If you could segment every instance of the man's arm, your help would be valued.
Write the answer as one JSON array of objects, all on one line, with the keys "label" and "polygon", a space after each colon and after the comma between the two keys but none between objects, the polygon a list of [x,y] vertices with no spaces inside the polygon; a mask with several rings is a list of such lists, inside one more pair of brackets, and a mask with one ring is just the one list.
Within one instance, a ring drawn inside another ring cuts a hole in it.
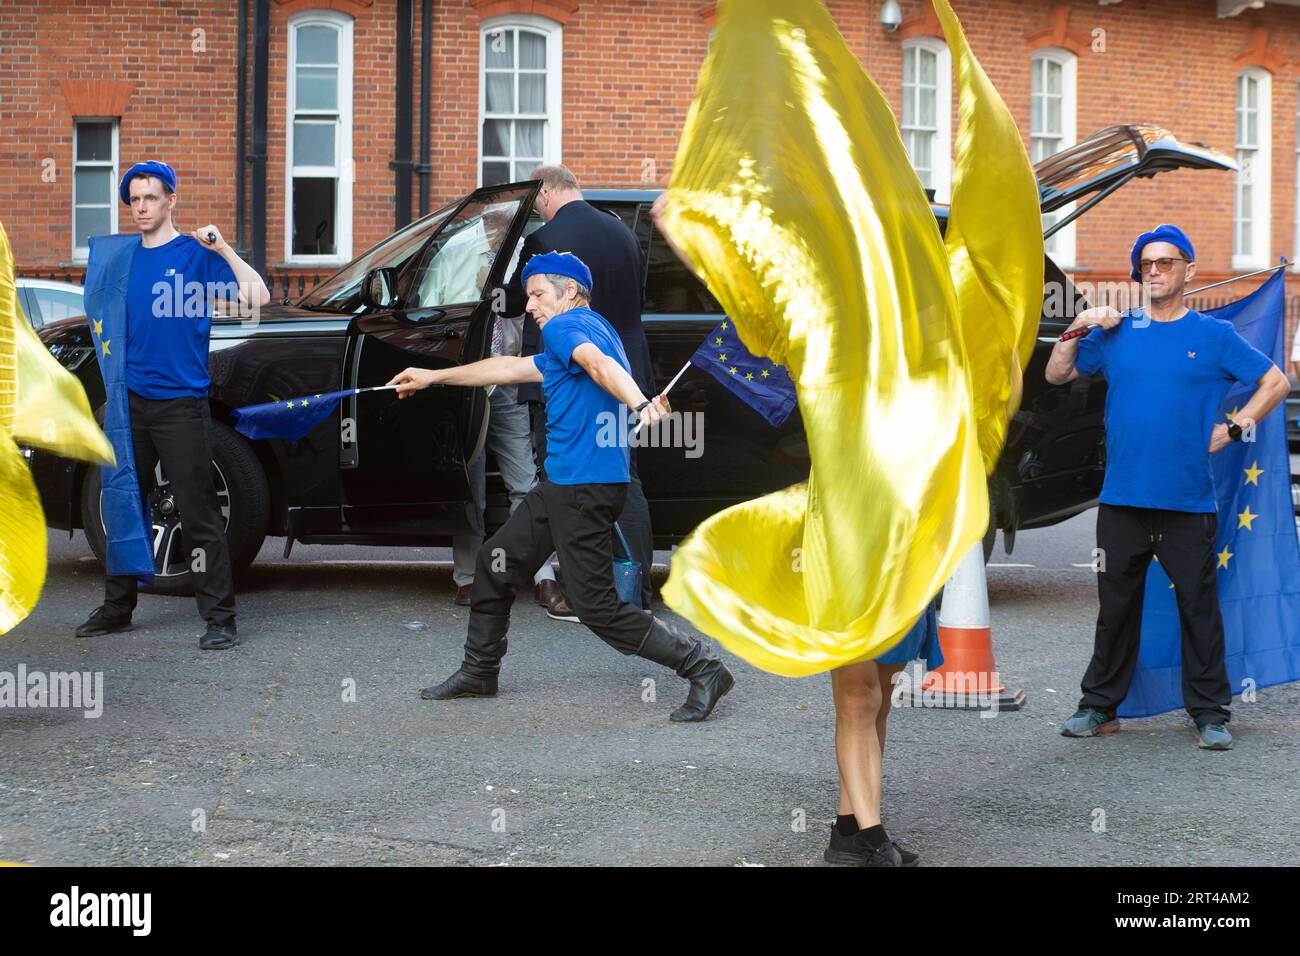
[{"label": "man's arm", "polygon": [[[604,353],[592,342],[584,342],[573,349],[571,360],[579,365],[591,377],[594,382],[628,408],[634,410],[648,400],[641,391],[632,377],[617,360]],[[671,409],[666,398],[661,394],[639,413],[643,424],[652,425],[670,413]]]},{"label": "man's arm", "polygon": [[[1290,383],[1285,374],[1274,365],[1256,382],[1258,387],[1248,402],[1233,419],[1233,423],[1239,425],[1244,432],[1249,431],[1257,424],[1258,420],[1270,413],[1290,392]],[[1231,440],[1226,423],[1214,426],[1209,449],[1211,453],[1217,452],[1227,445]]]},{"label": "man's arm", "polygon": [[[257,306],[264,306],[270,303],[271,296],[261,276],[238,256],[225,240],[215,225],[209,224],[193,232],[192,236],[206,248],[218,253],[227,262],[235,276],[238,287],[240,300],[245,305],[252,305],[255,298]],[[209,233],[215,234],[215,241],[210,242],[206,239]]]},{"label": "man's arm", "polygon": [[393,377],[387,384],[397,385],[398,398],[405,398],[431,385],[478,386],[516,384],[542,381],[542,374],[531,357],[503,356],[494,356],[483,360],[465,365],[436,370],[420,368],[407,368]]},{"label": "man's arm", "polygon": [[[1045,377],[1048,383],[1054,385],[1065,384],[1079,378],[1081,374],[1076,367],[1079,345],[1082,341],[1082,337],[1062,342],[1058,341],[1053,348],[1045,370]],[[1066,331],[1072,330],[1088,325],[1098,325],[1105,329],[1114,328],[1122,319],[1121,314],[1108,305],[1087,310],[1079,315]]]}]

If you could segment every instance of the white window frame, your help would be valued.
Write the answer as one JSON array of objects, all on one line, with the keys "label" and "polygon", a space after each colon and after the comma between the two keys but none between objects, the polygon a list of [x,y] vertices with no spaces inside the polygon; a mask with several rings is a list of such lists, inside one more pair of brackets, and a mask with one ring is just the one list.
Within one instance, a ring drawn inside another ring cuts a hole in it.
[{"label": "white window frame", "polygon": [[[946,43],[934,37],[916,37],[904,41],[901,48],[905,58],[907,50],[915,48],[924,50],[936,55],[935,147],[932,152],[933,174],[932,188],[935,192],[935,203],[945,203],[950,200],[952,167],[952,64],[950,51]],[[900,130],[908,130],[903,124],[906,113],[907,89],[905,82],[901,84],[902,98],[899,115]]]},{"label": "white window frame", "polygon": [[[1034,95],[1034,79],[1038,74],[1040,62],[1056,63],[1061,69],[1061,135],[1049,137],[1060,141],[1055,152],[1077,145],[1077,56],[1071,51],[1057,47],[1047,47],[1034,51],[1031,60],[1031,106]],[[1076,242],[1075,223],[1071,223],[1047,240],[1056,247],[1046,250],[1056,264],[1065,270],[1076,266]],[[1044,228],[1070,214],[1075,208],[1074,203],[1043,216]],[[1050,138],[1034,134],[1032,127],[1032,112],[1031,108],[1031,153],[1035,140]],[[1042,115],[1046,117],[1045,108]]]},{"label": "white window frame", "polygon": [[1267,267],[1270,257],[1269,249],[1271,237],[1271,73],[1259,67],[1248,67],[1238,72],[1235,79],[1234,112],[1234,141],[1237,136],[1237,114],[1242,110],[1241,99],[1242,80],[1251,79],[1258,83],[1257,145],[1245,146],[1239,142],[1235,143],[1235,156],[1240,167],[1242,148],[1254,150],[1254,171],[1250,227],[1253,252],[1246,254],[1240,251],[1239,240],[1241,217],[1239,206],[1239,194],[1242,172],[1241,167],[1234,178],[1233,234],[1232,239],[1232,269],[1246,271]]},{"label": "white window frame", "polygon": [[[528,14],[514,14],[488,18],[480,23],[477,67],[478,71],[479,91],[475,185],[482,187],[484,161],[483,138],[484,125],[487,119],[515,119],[540,118],[545,121],[543,137],[543,164],[557,164],[562,162],[563,44],[563,28],[561,24],[546,17]],[[547,41],[546,92],[546,116],[519,113],[517,109],[513,114],[495,114],[488,116],[486,109],[486,67],[484,56],[487,33],[503,29],[523,30],[543,35]]]},{"label": "white window frame", "polygon": [[[353,18],[345,14],[328,10],[313,10],[293,14],[288,21],[288,48],[286,82],[285,154],[284,189],[284,265],[291,266],[343,265],[352,259],[353,189],[355,178],[355,165],[353,157]],[[332,167],[306,166],[294,170],[294,121],[297,110],[296,100],[297,37],[299,28],[310,25],[328,26],[339,30],[339,70],[338,127],[335,145],[336,164]],[[296,173],[304,177],[335,177],[338,181],[335,216],[335,253],[331,255],[293,255],[293,181]]]},{"label": "white window frame", "polygon": [[[1296,199],[1294,225],[1294,245],[1292,272],[1300,272],[1300,136],[1297,140],[1295,161],[1296,183]],[[1296,89],[1297,95],[1297,103],[1295,117],[1297,125],[1295,129],[1300,130],[1300,83],[1297,83]],[[1300,348],[1300,332],[1297,332],[1296,338],[1297,348]],[[1300,361],[1300,357],[1295,357],[1292,361]]]},{"label": "white window frame", "polygon": [[[89,247],[76,247],[76,173],[79,168],[106,169],[110,170],[109,216],[110,234],[117,234],[119,230],[119,212],[117,208],[120,201],[118,189],[120,183],[119,160],[120,117],[109,117],[77,116],[73,121],[72,166],[73,170],[72,193],[72,213],[70,225],[72,252],[72,261],[82,263],[88,261]],[[106,123],[110,123],[112,132],[111,160],[105,161],[77,161],[79,126],[83,123]]]}]

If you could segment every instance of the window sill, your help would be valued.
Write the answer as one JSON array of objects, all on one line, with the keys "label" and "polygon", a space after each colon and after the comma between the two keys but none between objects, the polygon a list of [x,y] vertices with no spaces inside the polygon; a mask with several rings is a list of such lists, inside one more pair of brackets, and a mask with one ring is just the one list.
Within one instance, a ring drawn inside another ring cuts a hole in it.
[{"label": "window sill", "polygon": [[1233,255],[1231,266],[1232,271],[1245,273],[1265,269],[1269,267],[1269,262],[1252,257],[1242,257]]},{"label": "window sill", "polygon": [[329,259],[289,260],[275,264],[271,268],[277,270],[304,269],[313,269],[322,267],[336,269],[347,264],[352,259],[336,258]]}]

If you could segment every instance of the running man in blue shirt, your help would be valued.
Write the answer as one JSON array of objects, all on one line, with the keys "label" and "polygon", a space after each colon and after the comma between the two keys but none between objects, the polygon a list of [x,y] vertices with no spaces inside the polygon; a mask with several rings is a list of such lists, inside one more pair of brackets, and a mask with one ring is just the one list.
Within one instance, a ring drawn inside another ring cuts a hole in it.
[{"label": "running man in blue shirt", "polygon": [[[1270,359],[1240,337],[1230,323],[1203,315],[1184,306],[1185,285],[1195,274],[1194,248],[1185,234],[1173,225],[1162,225],[1138,238],[1131,250],[1132,278],[1143,283],[1149,307],[1129,316],[1104,306],[1081,313],[1070,327],[1099,326],[1084,338],[1057,343],[1045,370],[1048,383],[1063,384],[1084,375],[1103,374],[1108,384],[1105,412],[1106,469],[1097,518],[1097,546],[1104,556],[1105,568],[1098,574],[1099,608],[1093,656],[1084,677],[1078,712],[1063,725],[1064,736],[1085,737],[1119,730],[1116,710],[1126,695],[1137,663],[1146,571],[1154,554],[1175,586],[1181,626],[1182,687],[1185,707],[1195,723],[1197,744],[1206,749],[1229,749],[1232,739],[1226,728],[1232,694],[1224,661],[1224,630],[1219,608],[1214,544],[1217,530],[1214,485],[1209,457],[1232,441],[1253,440],[1255,423],[1273,410],[1289,391],[1289,381]],[[1259,387],[1230,424],[1216,424],[1219,405],[1234,380]]]},{"label": "running man in blue shirt", "polygon": [[478,551],[462,667],[439,685],[422,690],[424,700],[495,696],[516,586],[527,586],[554,550],[565,575],[565,592],[581,622],[616,650],[667,666],[691,683],[687,701],[670,715],[674,722],[704,721],[735,682],[727,668],[707,647],[651,613],[620,600],[613,579],[612,527],[624,508],[629,478],[628,408],[650,426],[671,412],[665,397],[646,398],[634,380],[619,335],[604,318],[589,308],[593,277],[585,264],[571,253],[534,254],[523,271],[529,313],[541,327],[543,352],[530,356],[496,356],[463,366],[434,370],[409,367],[390,381],[402,399],[430,385],[484,386],[542,382],[548,405],[546,479],[532,489],[501,527]]}]

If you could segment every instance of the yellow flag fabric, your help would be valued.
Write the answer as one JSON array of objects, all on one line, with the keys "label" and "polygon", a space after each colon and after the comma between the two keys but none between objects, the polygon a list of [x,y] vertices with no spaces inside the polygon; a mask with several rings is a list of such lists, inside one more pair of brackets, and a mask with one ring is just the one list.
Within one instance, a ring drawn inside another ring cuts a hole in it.
[{"label": "yellow flag fabric", "polygon": [[959,99],[959,127],[955,146],[954,183],[945,240],[972,381],[979,442],[986,472],[992,472],[1000,454],[1011,415],[1018,409],[1022,391],[1022,372],[1033,353],[1042,303],[1044,275],[1044,254],[1036,177],[1012,116],[969,47],[962,28],[947,0],[933,2],[951,52]]},{"label": "yellow flag fabric", "polygon": [[81,384],[55,361],[31,329],[18,307],[12,254],[4,227],[0,224],[0,635],[7,632],[28,615],[39,597],[45,579],[46,543],[43,509],[28,467],[19,452],[16,440],[64,455],[92,461],[113,461],[111,446],[94,420]]},{"label": "yellow flag fabric", "polygon": [[[787,366],[796,385],[812,463],[808,482],[722,511],[704,522],[675,553],[663,596],[670,606],[737,655],[773,674],[803,676],[879,655],[899,641],[988,525],[988,500],[979,424],[986,420],[990,437],[1006,424],[1006,403],[998,396],[983,420],[976,418],[975,382],[964,336],[986,336],[977,346],[1010,368],[1025,302],[1005,300],[989,271],[1001,268],[996,244],[1020,218],[1021,191],[999,191],[999,216],[981,223],[974,200],[961,222],[960,261],[952,264],[888,103],[839,35],[830,15],[817,0],[725,0],[674,165],[665,228],[730,315],[747,348]],[[962,127],[965,140],[986,151],[1003,147],[981,124],[983,110]],[[978,295],[999,308],[963,322],[958,312],[959,294],[972,302]],[[957,188],[982,188],[983,176],[966,172],[980,157],[961,154]],[[968,87],[983,75],[963,46],[958,76]],[[981,376],[1007,378],[991,356],[978,365]],[[963,106],[992,92],[990,86],[961,97]],[[1029,167],[1013,123],[1017,161]],[[1036,193],[1030,198],[1034,233],[1038,233]]]}]

